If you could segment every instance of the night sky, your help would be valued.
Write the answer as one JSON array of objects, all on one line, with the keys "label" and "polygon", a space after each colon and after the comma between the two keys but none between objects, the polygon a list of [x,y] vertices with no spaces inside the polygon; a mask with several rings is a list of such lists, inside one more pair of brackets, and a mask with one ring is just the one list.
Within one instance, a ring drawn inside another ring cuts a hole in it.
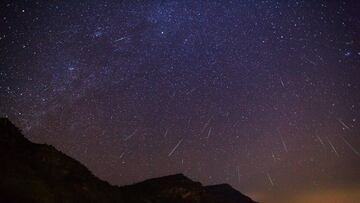
[{"label": "night sky", "polygon": [[227,183],[256,200],[271,203],[329,202],[334,201],[356,203],[360,196],[360,1],[323,1],[319,0],[215,1],[33,1],[0,1],[0,116],[7,116],[22,129],[27,138],[35,142],[50,144],[83,163],[97,176],[114,184],[123,185],[179,172],[205,184]]}]

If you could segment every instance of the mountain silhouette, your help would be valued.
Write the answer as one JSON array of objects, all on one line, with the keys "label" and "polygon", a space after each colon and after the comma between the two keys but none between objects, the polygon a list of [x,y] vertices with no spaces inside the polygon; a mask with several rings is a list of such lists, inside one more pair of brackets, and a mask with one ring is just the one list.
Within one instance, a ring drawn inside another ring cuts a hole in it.
[{"label": "mountain silhouette", "polygon": [[6,118],[0,118],[0,203],[17,203],[21,202],[34,203],[111,203],[200,203],[256,203],[246,196],[237,191],[227,184],[223,184],[210,186],[203,186],[201,183],[193,181],[182,174],[178,174],[146,180],[142,182],[126,186],[114,186],[96,177],[83,165],[79,162],[57,150],[53,146],[33,143],[26,139],[19,129]]}]

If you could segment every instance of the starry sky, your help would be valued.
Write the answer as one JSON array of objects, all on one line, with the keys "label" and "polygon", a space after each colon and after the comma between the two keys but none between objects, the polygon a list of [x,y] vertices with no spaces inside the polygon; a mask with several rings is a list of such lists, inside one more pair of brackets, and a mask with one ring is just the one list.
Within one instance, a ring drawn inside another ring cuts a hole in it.
[{"label": "starry sky", "polygon": [[0,2],[0,114],[9,118],[21,128],[26,137],[35,142],[50,144],[85,164],[95,175],[113,184],[124,185],[163,175],[182,173],[205,184],[227,183],[256,200],[270,203],[331,202],[355,202],[360,196],[360,1],[289,0],[177,1],[59,1],[5,1]]}]

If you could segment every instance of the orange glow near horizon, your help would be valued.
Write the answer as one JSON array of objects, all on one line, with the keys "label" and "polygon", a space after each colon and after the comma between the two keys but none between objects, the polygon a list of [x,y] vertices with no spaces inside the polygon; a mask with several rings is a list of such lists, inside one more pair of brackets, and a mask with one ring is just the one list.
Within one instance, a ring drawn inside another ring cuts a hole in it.
[{"label": "orange glow near horizon", "polygon": [[249,196],[253,199],[262,203],[358,203],[360,199],[360,188],[359,186],[355,188],[342,189],[340,188],[326,189],[322,189],[314,191],[300,191],[297,193],[278,193],[278,197],[274,197],[275,194],[271,192],[249,193]]}]

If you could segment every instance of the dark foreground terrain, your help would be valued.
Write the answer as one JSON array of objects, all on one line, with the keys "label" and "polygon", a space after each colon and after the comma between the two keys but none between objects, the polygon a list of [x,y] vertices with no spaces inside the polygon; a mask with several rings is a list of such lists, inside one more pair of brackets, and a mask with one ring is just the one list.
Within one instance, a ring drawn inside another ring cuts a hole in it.
[{"label": "dark foreground terrain", "polygon": [[0,203],[13,203],[18,202],[35,203],[74,203],[89,202],[99,203],[116,202],[139,203],[231,203],[255,203],[254,201],[234,189],[229,185],[225,184],[210,186],[203,186],[201,183],[193,181],[181,174],[172,175],[148,180],[143,182],[127,186],[120,187],[111,185],[95,177],[87,168],[77,161],[48,145],[32,143],[23,136],[20,130],[13,125],[7,118],[0,118]]}]

